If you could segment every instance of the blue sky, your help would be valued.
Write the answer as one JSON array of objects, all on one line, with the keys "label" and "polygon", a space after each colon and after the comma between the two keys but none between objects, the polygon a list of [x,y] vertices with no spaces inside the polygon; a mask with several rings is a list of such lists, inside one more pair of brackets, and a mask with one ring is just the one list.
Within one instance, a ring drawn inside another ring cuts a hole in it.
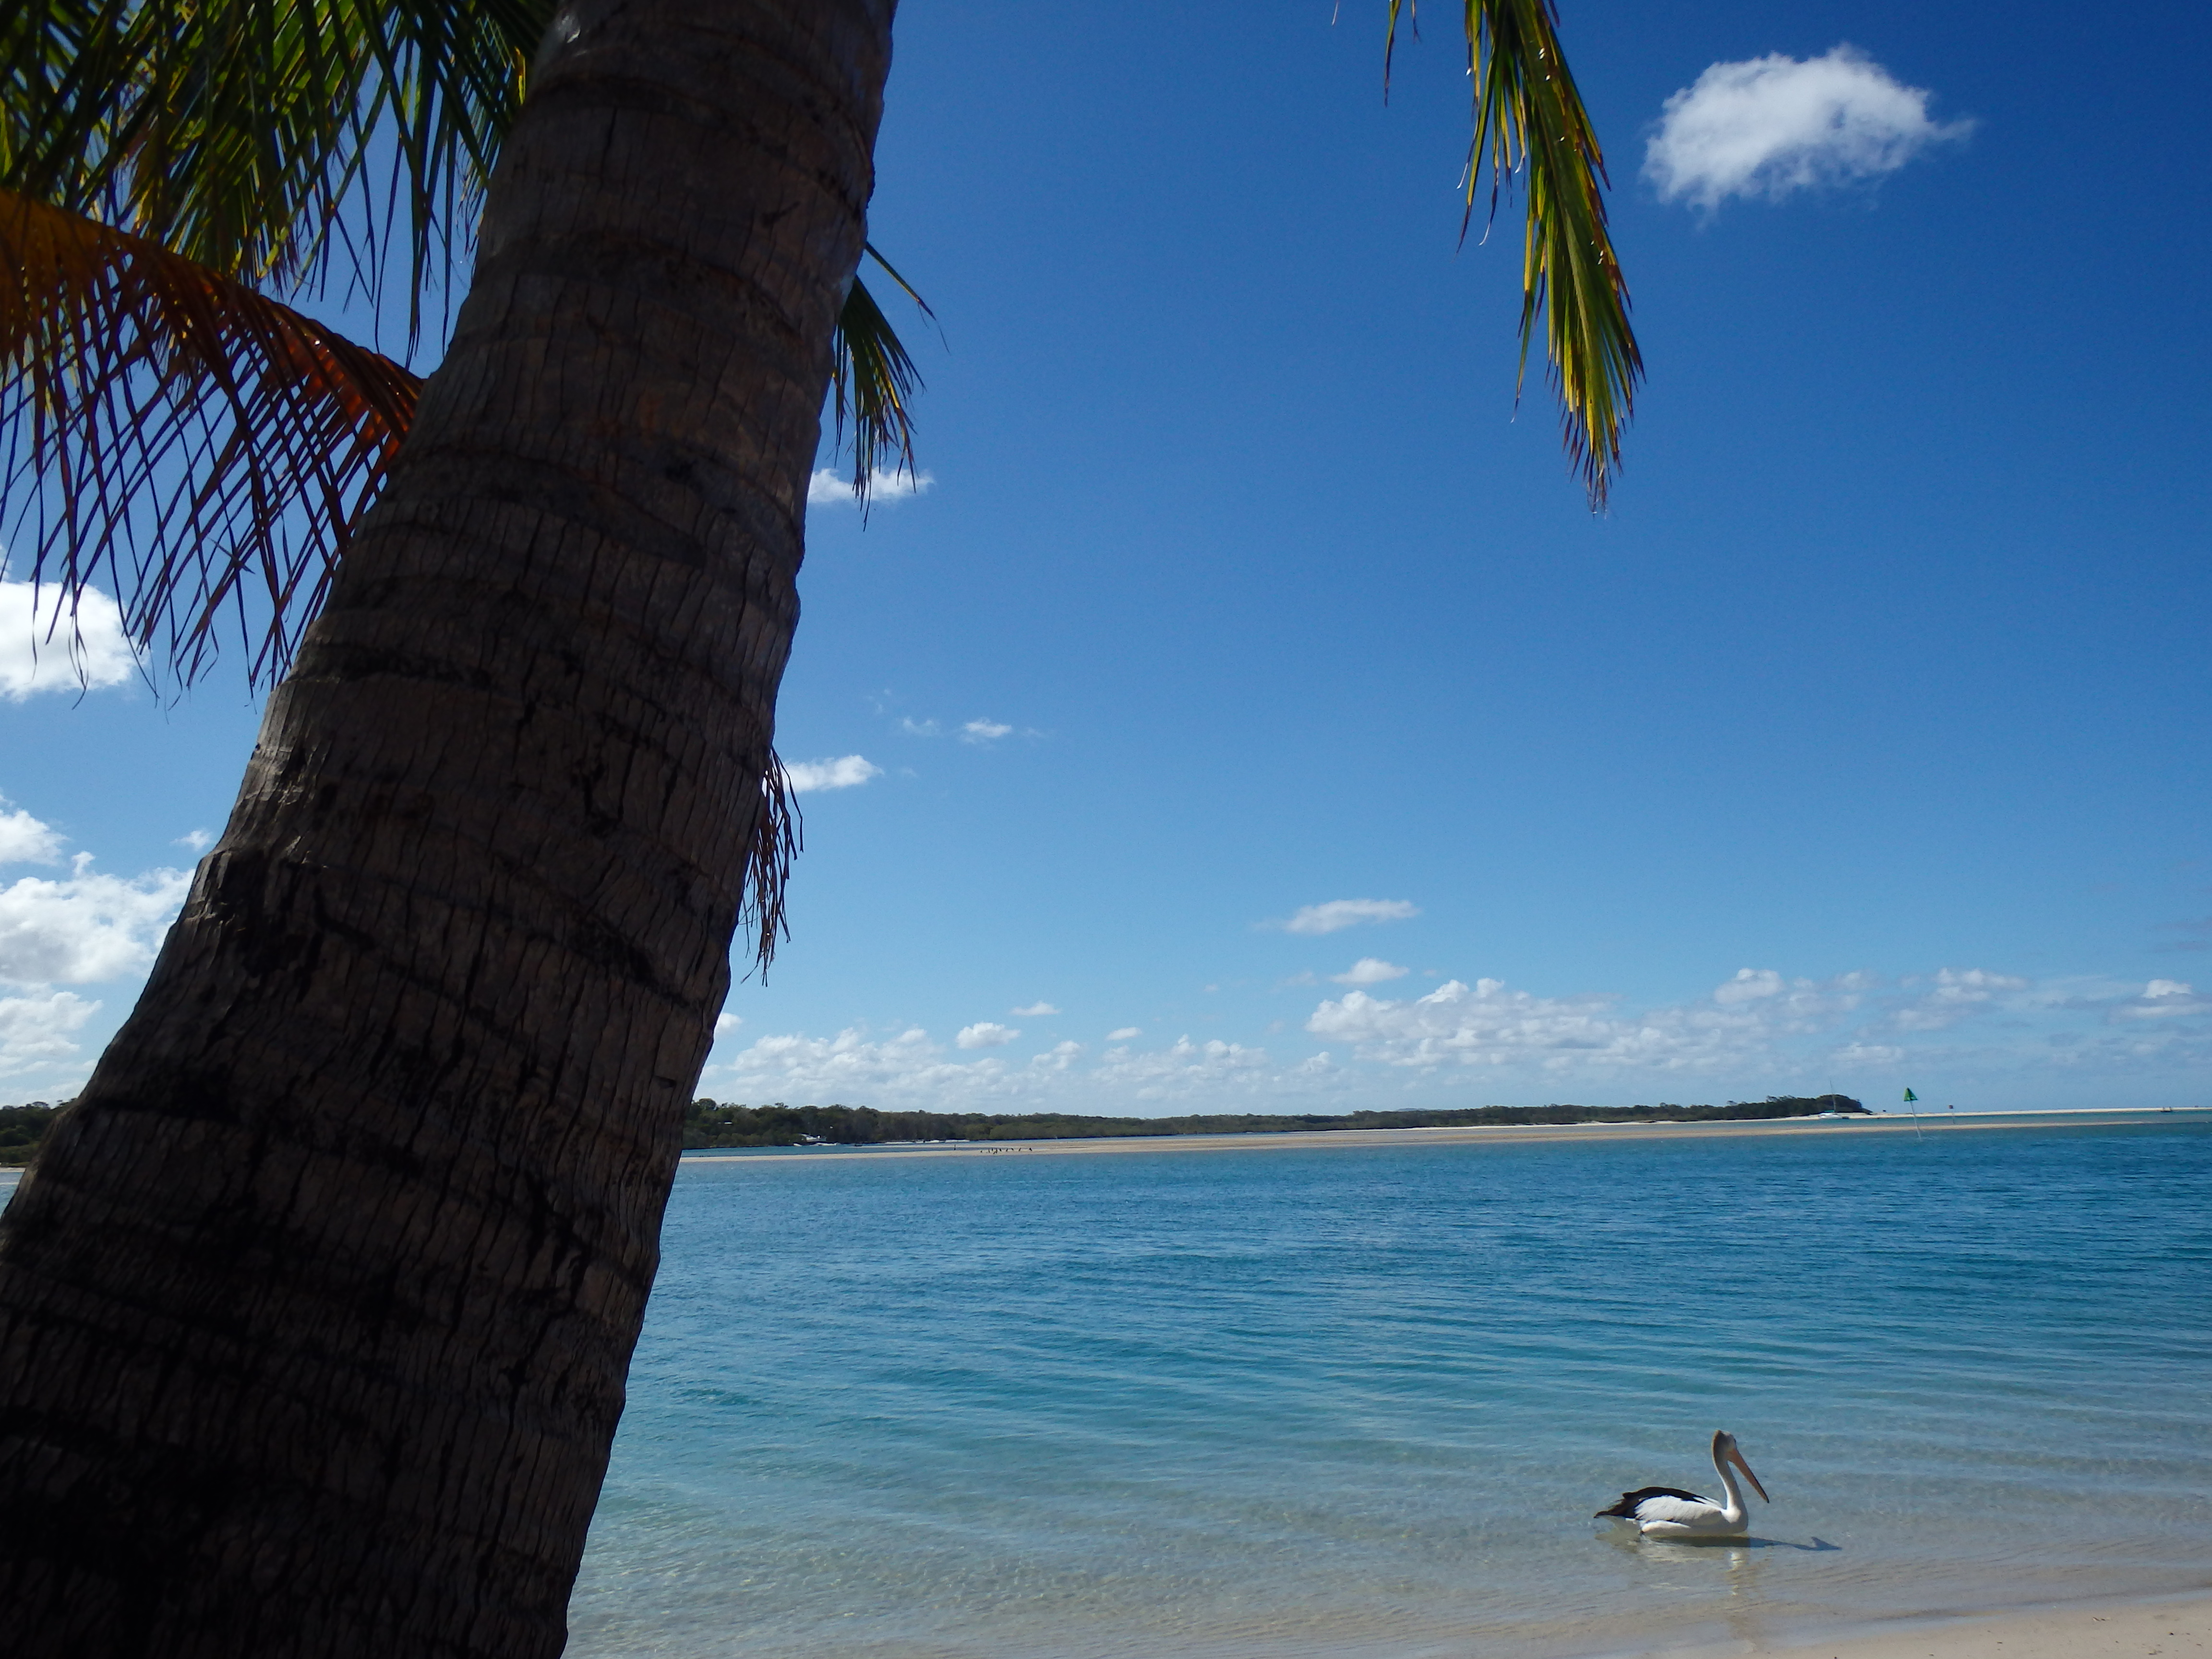
[{"label": "blue sky", "polygon": [[[723,1099],[1135,1112],[1715,1100],[1828,1089],[1984,1108],[2202,1103],[2212,1041],[2206,489],[2206,21],[2195,9],[2150,7],[2094,32],[2057,6],[1884,5],[1569,3],[1565,39],[1613,163],[1614,223],[1650,372],[1610,514],[1594,519],[1564,468],[1542,387],[1513,404],[1518,222],[1455,246],[1467,87],[1448,11],[1401,52],[1385,109],[1376,6],[1008,5],[902,7],[872,232],[943,320],[915,329],[926,490],[860,518],[831,492],[811,513],[801,632],[781,710],[780,748],[810,789],[789,942],[767,982],[738,986],[702,1091]],[[0,1100],[65,1095],[128,1007],[201,832],[221,828],[256,713],[235,672],[171,707],[131,684],[1,696],[0,978]],[[20,597],[0,678],[21,690]]]}]

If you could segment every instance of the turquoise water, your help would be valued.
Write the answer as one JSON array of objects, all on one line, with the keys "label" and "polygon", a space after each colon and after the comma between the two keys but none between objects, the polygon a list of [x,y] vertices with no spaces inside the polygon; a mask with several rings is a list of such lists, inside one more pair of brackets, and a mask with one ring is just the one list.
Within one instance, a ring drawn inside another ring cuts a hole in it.
[{"label": "turquoise water", "polygon": [[[1911,1133],[1809,1123],[1747,1137],[1632,1129],[1600,1140],[1019,1155],[775,1157],[686,1164],[669,1209],[665,1261],[571,1620],[579,1659],[1536,1659],[1819,1633],[1893,1617],[2212,1586],[2212,1113]],[[1773,1497],[1741,1545],[1646,1543],[1590,1512],[1644,1483],[1715,1490],[1705,1444],[1730,1427]]]},{"label": "turquoise water", "polygon": [[[1908,1135],[1840,1125],[1741,1137],[1632,1131],[1601,1141],[1019,1156],[769,1158],[690,1164],[680,1176],[626,1416],[572,1612],[572,1655],[775,1659],[1569,1655],[1794,1634],[1956,1609],[2212,1585],[2212,1121],[2179,1115]],[[1717,1426],[1732,1428],[1772,1496],[1742,1545],[1662,1545],[1589,1517],[1628,1486],[1715,1486],[1705,1449]]]}]

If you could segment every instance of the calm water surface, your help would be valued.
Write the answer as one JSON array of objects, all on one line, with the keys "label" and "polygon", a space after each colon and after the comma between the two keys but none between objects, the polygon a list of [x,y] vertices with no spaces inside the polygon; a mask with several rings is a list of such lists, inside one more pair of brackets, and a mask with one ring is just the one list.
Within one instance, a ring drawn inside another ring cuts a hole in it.
[{"label": "calm water surface", "polygon": [[[1814,1124],[1777,1134],[1478,1146],[902,1158],[867,1155],[695,1164],[679,1176],[632,1394],[572,1612],[572,1655],[831,1659],[1570,1654],[1808,1632],[1887,1617],[2212,1583],[2212,1123],[2176,1117],[1911,1136]],[[1705,1447],[1716,1426],[1734,1429],[1774,1498],[1741,1546],[1657,1545],[1589,1516],[1628,1486],[1716,1486]]]},{"label": "calm water surface", "polygon": [[[570,1621],[580,1659],[1448,1659],[1583,1655],[1812,1633],[1890,1617],[2212,1585],[2212,1120],[2184,1115],[1910,1135],[1810,1124],[1747,1138],[1640,1130],[1593,1142],[908,1158],[866,1154],[687,1164],[670,1205],[664,1264]],[[1774,1498],[1737,1546],[1644,1543],[1590,1512],[1644,1483],[1717,1490],[1704,1448],[1715,1427],[1732,1428]]]}]

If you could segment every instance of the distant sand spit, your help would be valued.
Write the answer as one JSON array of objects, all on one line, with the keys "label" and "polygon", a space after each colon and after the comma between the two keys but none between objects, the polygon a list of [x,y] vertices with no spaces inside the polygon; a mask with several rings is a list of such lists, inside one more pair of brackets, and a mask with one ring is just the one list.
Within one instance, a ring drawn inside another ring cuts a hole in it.
[{"label": "distant sand spit", "polygon": [[1784,1119],[1673,1123],[1622,1122],[1559,1125],[1454,1126],[1427,1128],[1345,1130],[940,1143],[791,1151],[732,1150],[690,1153],[684,1163],[777,1163],[829,1158],[953,1158],[1025,1154],[1051,1155],[1370,1147],[1439,1145],[1498,1145],[1591,1140],[1656,1140],[1760,1135],[1774,1135],[1988,1133],[2051,1127],[2050,1115],[1924,1115],[1917,1124],[1910,1116],[1853,1116],[1844,1119]]}]

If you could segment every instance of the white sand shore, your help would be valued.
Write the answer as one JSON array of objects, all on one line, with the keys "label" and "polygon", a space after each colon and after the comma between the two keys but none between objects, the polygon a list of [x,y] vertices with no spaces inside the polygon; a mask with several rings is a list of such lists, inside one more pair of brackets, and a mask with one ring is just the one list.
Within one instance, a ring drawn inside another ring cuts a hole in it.
[{"label": "white sand shore", "polygon": [[1654,1659],[1723,1659],[1723,1656],[1789,1655],[1796,1659],[2185,1659],[2212,1654],[2212,1595],[2142,1603],[2093,1603],[1990,1615],[1915,1621],[1820,1642],[1740,1643],[1707,1648],[1648,1650]]},{"label": "white sand shore", "polygon": [[2047,1127],[2047,1119],[1978,1114],[1922,1117],[1917,1125],[1910,1118],[1893,1115],[1727,1121],[1682,1123],[1621,1122],[1555,1125],[1464,1126],[1401,1129],[1365,1129],[888,1145],[862,1148],[810,1148],[804,1151],[737,1151],[692,1152],[684,1164],[711,1162],[779,1163],[817,1158],[979,1157],[1012,1154],[1064,1155],[1453,1144],[1501,1145],[1534,1142],[1608,1139],[1644,1141],[1748,1135],[1845,1135],[1983,1133]]}]

